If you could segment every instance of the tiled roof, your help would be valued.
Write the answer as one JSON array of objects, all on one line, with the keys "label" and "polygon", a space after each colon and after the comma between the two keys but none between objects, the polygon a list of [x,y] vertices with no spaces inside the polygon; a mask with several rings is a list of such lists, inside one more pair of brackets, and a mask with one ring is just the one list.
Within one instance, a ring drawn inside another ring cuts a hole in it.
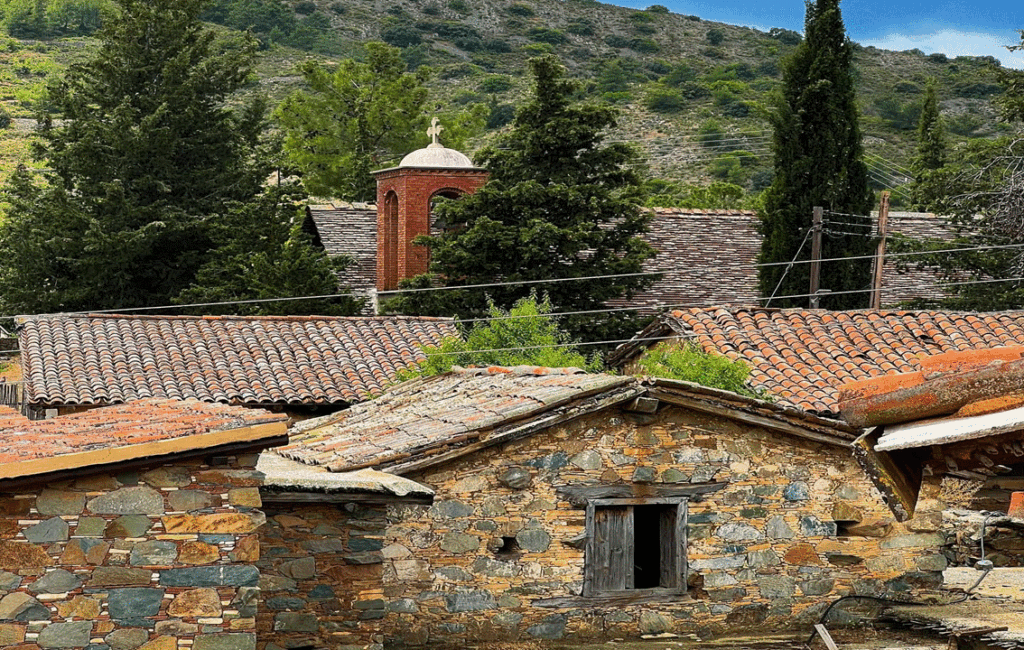
[{"label": "tiled roof", "polygon": [[405,382],[394,387],[375,400],[356,405],[327,419],[293,429],[290,445],[275,450],[281,456],[338,472],[367,467],[391,466],[421,457],[434,457],[442,451],[484,440],[495,442],[503,438],[502,427],[514,425],[593,395],[607,393],[617,388],[629,388],[621,398],[627,399],[642,392],[633,378],[600,374],[586,374],[576,369],[516,368],[459,369],[442,375]]},{"label": "tiled roof", "polygon": [[[758,299],[756,260],[761,243],[756,212],[746,210],[709,210],[685,208],[651,208],[653,216],[647,240],[659,252],[657,257],[647,262],[644,270],[666,274],[653,287],[629,301],[614,301],[618,305],[633,305],[650,310],[669,307],[716,305],[735,306],[755,304]],[[356,262],[341,274],[342,284],[358,290],[376,286],[376,207],[370,204],[335,203],[309,206],[306,226],[319,240],[329,255],[351,255]],[[882,304],[891,305],[916,298],[937,299],[944,294],[936,285],[936,274],[914,269],[898,273],[894,258],[889,257],[884,265]],[[952,235],[944,226],[943,218],[930,213],[890,212],[889,231],[913,238],[950,239]],[[842,230],[842,217],[834,216],[836,223],[826,226]]]},{"label": "tiled roof", "polygon": [[330,256],[348,255],[354,261],[339,274],[340,285],[356,289],[376,286],[377,228],[376,208],[373,204],[358,203],[352,204],[340,203],[311,205],[307,209],[308,218],[304,226],[319,242]]},{"label": "tiled roof", "polygon": [[[13,478],[116,461],[120,461],[239,442],[258,440],[285,435],[287,416],[259,410],[190,400],[186,401],[150,399],[91,410],[47,420],[30,420],[8,407],[0,407],[0,478]],[[272,427],[251,428],[276,423]]]},{"label": "tiled roof", "polygon": [[778,400],[809,412],[834,417],[838,414],[837,391],[846,382],[894,373],[915,371],[921,357],[943,352],[1024,344],[1024,311],[994,313],[870,310],[840,311],[810,310],[779,310],[755,308],[693,308],[668,313],[609,356],[609,362],[620,364],[633,358],[654,339],[677,336],[695,341],[705,350],[745,361],[752,370],[747,382],[754,388],[767,391]]},{"label": "tiled roof", "polygon": [[29,403],[53,405],[118,403],[146,397],[190,398],[231,404],[338,405],[364,400],[381,392],[405,368],[424,358],[419,346],[437,345],[444,336],[458,336],[456,326],[448,319],[409,317],[215,317],[90,315],[37,317],[24,320],[19,335],[24,377]]},{"label": "tiled roof", "polygon": [[756,259],[760,248],[761,237],[757,231],[757,218],[755,212],[735,210],[706,210],[671,208],[655,208],[649,233],[645,238],[658,252],[657,256],[644,264],[644,271],[665,273],[653,287],[629,300],[612,301],[615,305],[634,306],[655,310],[662,306],[701,305],[744,305],[754,303],[758,300]]}]

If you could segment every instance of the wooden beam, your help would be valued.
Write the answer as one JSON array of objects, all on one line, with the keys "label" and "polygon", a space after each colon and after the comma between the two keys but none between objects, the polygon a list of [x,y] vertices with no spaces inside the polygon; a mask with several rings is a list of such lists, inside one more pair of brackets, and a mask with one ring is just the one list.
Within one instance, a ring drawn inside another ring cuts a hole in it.
[{"label": "wooden beam", "polygon": [[727,481],[712,483],[682,484],[644,484],[598,485],[583,486],[579,485],[563,486],[556,488],[556,496],[577,507],[586,507],[588,503],[604,499],[629,499],[641,505],[648,503],[654,504],[666,499],[684,499],[698,500],[701,496],[719,491],[728,485]]},{"label": "wooden beam", "polygon": [[781,420],[755,414],[729,407],[694,399],[672,392],[652,388],[649,392],[651,396],[668,403],[698,411],[717,415],[767,429],[831,445],[850,448],[851,443],[837,436],[822,433]]},{"label": "wooden beam", "polygon": [[692,602],[693,598],[682,591],[677,589],[659,588],[655,589],[643,589],[584,597],[585,596],[573,596],[536,599],[529,603],[536,607],[566,609],[583,609],[597,607],[621,607],[652,602],[677,603]]},{"label": "wooden beam", "polygon": [[854,456],[872,482],[882,494],[883,498],[898,521],[906,521],[913,517],[922,481],[920,467],[912,468],[904,468],[889,453],[875,451],[874,446],[881,434],[881,429],[876,428],[856,439],[853,444]]},{"label": "wooden beam", "polygon": [[824,625],[820,624],[815,624],[814,627],[815,632],[822,640],[828,650],[840,650]]},{"label": "wooden beam", "polygon": [[312,504],[342,504],[346,503],[383,504],[433,505],[433,497],[429,495],[411,495],[399,496],[391,494],[375,493],[335,492],[331,493],[317,492],[277,492],[261,489],[261,499],[264,504],[291,504],[295,503]]},{"label": "wooden beam", "polygon": [[119,472],[168,462],[169,458],[180,459],[188,459],[200,457],[235,455],[250,453],[256,453],[269,448],[288,444],[289,440],[287,433],[272,437],[251,441],[236,442],[175,452],[163,453],[117,461],[111,461],[77,468],[61,469],[39,474],[32,474],[0,480],[0,491],[18,491],[24,486],[37,486],[43,483],[51,483],[73,479],[94,474],[116,468]]}]

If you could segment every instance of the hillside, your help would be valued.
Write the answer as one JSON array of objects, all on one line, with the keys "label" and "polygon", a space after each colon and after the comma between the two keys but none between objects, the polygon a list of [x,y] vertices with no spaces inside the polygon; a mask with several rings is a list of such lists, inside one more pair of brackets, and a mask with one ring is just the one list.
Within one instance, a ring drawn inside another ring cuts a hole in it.
[{"label": "hillside", "polygon": [[[410,66],[428,64],[438,70],[431,87],[433,105],[447,108],[479,102],[489,106],[491,133],[509,120],[513,108],[526,91],[525,60],[539,52],[557,52],[573,75],[583,80],[588,97],[617,104],[623,112],[619,127],[609,138],[638,143],[649,165],[651,176],[671,181],[704,183],[721,178],[756,191],[771,182],[770,137],[763,111],[767,96],[779,83],[779,62],[799,41],[799,34],[786,30],[761,31],[675,14],[658,5],[640,11],[584,0],[216,0],[207,17],[226,28],[250,27],[263,43],[258,82],[250,90],[278,100],[300,85],[295,63],[310,57],[328,62],[358,53],[360,42],[377,38],[401,47]],[[998,124],[988,101],[998,90],[987,72],[992,60],[856,48],[857,85],[868,161],[878,188],[898,186],[913,154],[918,107],[927,78],[937,78],[942,111],[951,140],[992,136],[1006,126]],[[45,40],[6,40],[0,44],[0,100],[13,119],[12,126],[0,132],[0,175],[6,176],[16,162],[27,160],[30,119],[40,106],[42,86],[68,63],[85,55],[91,44],[89,38],[52,38]],[[11,15],[12,0],[0,2]]]}]

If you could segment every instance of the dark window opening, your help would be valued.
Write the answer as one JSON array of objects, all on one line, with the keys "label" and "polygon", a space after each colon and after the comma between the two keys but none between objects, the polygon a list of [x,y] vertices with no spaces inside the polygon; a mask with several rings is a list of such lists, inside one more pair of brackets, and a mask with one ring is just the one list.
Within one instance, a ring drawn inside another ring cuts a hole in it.
[{"label": "dark window opening", "polygon": [[685,553],[686,507],[685,500],[680,498],[666,499],[610,499],[596,499],[588,505],[584,592],[585,596],[620,593],[625,591],[658,589],[679,593],[686,592],[687,580]]},{"label": "dark window opening", "polygon": [[661,530],[661,515],[660,508],[653,506],[635,506],[634,511],[634,588],[639,589],[666,586],[660,584],[661,578],[660,562],[661,558],[661,544],[665,538]]}]

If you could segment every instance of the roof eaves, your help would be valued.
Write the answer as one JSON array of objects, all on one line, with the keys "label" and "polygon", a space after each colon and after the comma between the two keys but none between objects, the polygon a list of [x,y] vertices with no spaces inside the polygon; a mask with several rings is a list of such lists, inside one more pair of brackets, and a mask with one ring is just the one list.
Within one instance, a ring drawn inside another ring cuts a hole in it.
[{"label": "roof eaves", "polygon": [[796,408],[745,396],[684,381],[660,378],[649,378],[644,381],[651,386],[650,395],[668,403],[751,423],[773,430],[842,447],[849,447],[861,431],[841,421],[819,417]]},{"label": "roof eaves", "polygon": [[168,457],[237,443],[255,443],[287,435],[286,417],[282,416],[280,420],[231,428],[225,428],[173,438],[117,447],[108,447],[47,457],[29,459],[0,464],[0,479],[21,479],[29,477],[102,466],[148,458]]}]

